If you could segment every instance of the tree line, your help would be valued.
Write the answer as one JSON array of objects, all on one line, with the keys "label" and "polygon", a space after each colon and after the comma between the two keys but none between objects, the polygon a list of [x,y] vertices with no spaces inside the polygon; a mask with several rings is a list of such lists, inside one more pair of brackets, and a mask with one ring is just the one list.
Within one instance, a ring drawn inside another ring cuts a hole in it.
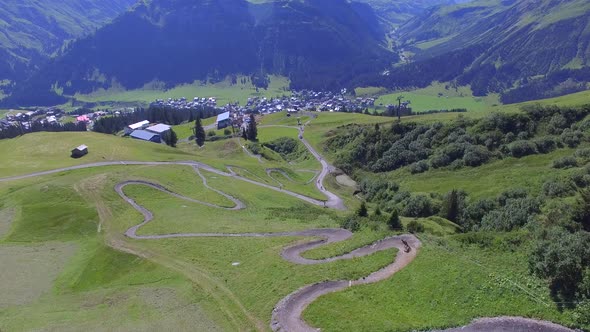
[{"label": "tree line", "polygon": [[208,118],[218,115],[220,111],[214,107],[206,106],[202,106],[191,109],[175,109],[171,107],[153,105],[146,109],[142,108],[138,108],[131,112],[118,115],[108,116],[102,117],[94,122],[93,130],[100,133],[113,134],[120,132],[127,126],[142,121],[147,120],[151,123],[162,123],[170,125],[178,125],[188,121],[191,122],[198,118]]},{"label": "tree line", "polygon": [[83,132],[87,131],[86,124],[81,122],[79,123],[67,123],[63,124],[59,123],[52,123],[32,122],[30,128],[26,129],[20,124],[16,125],[12,125],[0,130],[0,139],[8,139],[13,138],[24,135],[28,133],[39,132]]}]

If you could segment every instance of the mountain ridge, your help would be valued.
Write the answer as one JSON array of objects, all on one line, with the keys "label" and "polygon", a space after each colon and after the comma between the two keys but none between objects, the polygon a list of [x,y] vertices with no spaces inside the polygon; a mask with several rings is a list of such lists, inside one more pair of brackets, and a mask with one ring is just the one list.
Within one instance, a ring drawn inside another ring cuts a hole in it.
[{"label": "mountain ridge", "polygon": [[377,72],[395,59],[395,55],[384,47],[384,41],[376,27],[367,25],[365,20],[347,0],[312,0],[302,1],[284,0],[261,3],[250,3],[244,0],[193,1],[181,0],[156,0],[140,3],[131,11],[124,14],[92,35],[73,43],[58,57],[33,76],[29,83],[18,86],[12,99],[18,105],[34,90],[38,97],[35,103],[53,103],[65,100],[48,90],[56,85],[66,95],[85,93],[119,84],[128,89],[138,88],[157,79],[169,86],[201,80],[217,81],[231,74],[259,75],[278,74],[290,77],[293,88],[309,87],[322,89],[342,85],[354,76],[366,71]]}]

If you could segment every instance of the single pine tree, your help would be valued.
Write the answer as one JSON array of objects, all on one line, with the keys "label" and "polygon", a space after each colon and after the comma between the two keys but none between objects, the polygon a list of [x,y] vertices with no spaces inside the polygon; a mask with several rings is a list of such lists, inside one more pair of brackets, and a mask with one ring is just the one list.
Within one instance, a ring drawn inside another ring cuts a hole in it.
[{"label": "single pine tree", "polygon": [[194,134],[195,138],[197,144],[201,147],[204,145],[206,137],[205,131],[202,125],[200,117],[196,117],[198,118],[195,121],[195,125],[193,129]]},{"label": "single pine tree", "polygon": [[257,136],[258,134],[257,129],[257,125],[256,123],[254,114],[250,114],[250,122],[248,126],[247,134],[248,140],[253,141],[257,141]]},{"label": "single pine tree", "polygon": [[397,210],[393,210],[387,223],[390,229],[393,230],[402,230],[403,228],[403,226],[399,217]]},{"label": "single pine tree", "polygon": [[362,202],[361,205],[357,211],[357,216],[362,217],[368,217],[368,210],[365,202]]}]

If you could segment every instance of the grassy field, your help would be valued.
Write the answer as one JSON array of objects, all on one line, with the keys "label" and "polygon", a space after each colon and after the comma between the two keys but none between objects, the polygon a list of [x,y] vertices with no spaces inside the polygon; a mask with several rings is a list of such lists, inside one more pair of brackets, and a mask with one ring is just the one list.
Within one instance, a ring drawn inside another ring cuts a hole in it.
[{"label": "grassy field", "polygon": [[442,83],[436,83],[426,88],[417,90],[388,94],[380,96],[376,101],[376,105],[383,105],[385,106],[390,104],[397,105],[399,96],[403,96],[405,100],[410,100],[412,108],[414,112],[421,112],[429,110],[438,110],[447,109],[464,108],[470,111],[484,111],[496,108],[500,104],[498,96],[493,95],[486,97],[477,97],[473,96],[470,87],[460,87],[456,89]]},{"label": "grassy field", "polygon": [[165,99],[170,98],[177,99],[183,97],[190,99],[197,97],[217,97],[218,105],[224,105],[231,102],[239,102],[244,105],[249,97],[276,97],[286,95],[290,95],[290,91],[288,90],[289,82],[287,78],[276,76],[271,76],[271,80],[268,90],[261,89],[257,92],[249,80],[245,85],[239,81],[244,77],[238,77],[238,83],[233,85],[229,79],[215,84],[206,84],[199,82],[178,86],[172,89],[165,90],[154,87],[146,87],[143,89],[129,91],[120,89],[100,90],[88,95],[75,95],[74,98],[80,101],[87,102],[134,102],[146,104],[154,101],[157,99]]},{"label": "grassy field", "polygon": [[[14,208],[22,212],[18,213],[6,239],[0,243],[0,261],[4,267],[1,272],[3,297],[0,303],[0,326],[1,330],[18,331],[41,329],[74,331],[83,329],[98,330],[120,329],[131,330],[187,329],[197,326],[206,330],[227,329],[222,319],[216,319],[215,312],[204,311],[208,301],[195,285],[183,276],[144,259],[106,247],[99,226],[99,216],[94,206],[81,193],[87,182],[78,188],[79,182],[89,178],[90,170],[67,176],[55,176],[0,185],[0,205],[3,209]],[[108,171],[99,177],[106,179]],[[137,176],[143,176],[140,170]]]},{"label": "grassy field", "polygon": [[[125,238],[123,232],[142,221],[142,216],[114,192],[113,187],[120,181],[134,179],[159,183],[178,193],[201,201],[231,207],[233,202],[206,188],[191,168],[183,166],[127,166],[119,165],[0,183],[0,265],[11,267],[0,272],[2,297],[0,301],[0,330],[113,330],[138,331],[183,330],[268,330],[272,309],[281,298],[305,285],[325,280],[350,280],[364,276],[390,263],[396,251],[388,250],[367,257],[312,266],[296,265],[281,259],[280,251],[300,238],[190,238],[146,241]],[[521,315],[571,324],[571,311],[558,312],[544,284],[526,272],[526,247],[508,250],[503,247],[483,248],[464,246],[452,232],[455,226],[432,219],[420,219],[427,233],[420,236],[425,244],[416,261],[389,280],[322,297],[305,312],[305,320],[325,331],[357,330],[390,331],[458,326],[480,316]],[[314,186],[305,184],[314,174],[303,170],[320,170],[318,162],[308,156],[288,163],[280,159],[258,161],[243,152],[241,139],[207,142],[202,149],[191,142],[179,144],[178,149],[106,135],[87,133],[39,133],[0,142],[4,162],[0,167],[0,177],[104,160],[198,160],[225,171],[229,164],[240,175],[275,186],[279,180],[287,189],[323,199]],[[209,185],[243,201],[248,208],[238,211],[219,210],[179,199],[144,186],[132,185],[125,188],[126,194],[155,213],[153,222],[139,230],[139,235],[190,232],[276,232],[340,226],[340,219],[348,213],[319,208],[273,190],[203,171]],[[573,150],[563,149],[549,154],[497,161],[478,168],[464,168],[455,172],[436,170],[412,176],[405,169],[389,174],[405,191],[445,193],[452,188],[466,189],[472,197],[492,196],[512,185],[539,189],[543,177],[568,171],[551,169],[552,159],[571,154]],[[351,123],[391,123],[395,119],[345,113],[320,113],[306,128],[306,139],[319,148],[334,128]],[[320,258],[341,254],[394,233],[382,228],[365,227],[349,240],[305,253],[305,257]],[[331,175],[324,186],[342,196],[348,208],[355,209],[361,202],[353,196],[354,188],[340,185]],[[258,129],[261,144],[284,136],[297,138],[297,129],[271,127]],[[297,119],[278,112],[262,119],[262,124],[296,125]],[[90,155],[77,161],[69,157],[70,148],[83,143],[90,146]],[[421,121],[454,120],[458,114],[438,114],[404,119]],[[267,168],[282,168],[295,182],[276,172],[268,177]],[[485,111],[464,114],[477,117]],[[404,217],[404,225],[412,220]]]},{"label": "grassy field", "polygon": [[[188,160],[193,159],[189,154],[163,145],[114,136],[87,132],[65,132],[63,133],[37,133],[29,134],[13,139],[0,141],[0,152],[3,156],[3,161],[0,167],[0,176],[7,176],[66,167],[86,163],[119,160],[154,161]],[[77,159],[70,158],[71,150],[81,144],[86,144],[89,148],[89,154],[83,158]]]}]

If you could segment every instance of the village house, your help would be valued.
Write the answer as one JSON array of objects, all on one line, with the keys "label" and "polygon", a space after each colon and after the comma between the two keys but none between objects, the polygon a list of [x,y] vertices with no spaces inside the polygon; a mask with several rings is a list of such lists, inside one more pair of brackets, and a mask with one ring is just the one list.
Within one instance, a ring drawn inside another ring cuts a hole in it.
[{"label": "village house", "polygon": [[161,136],[155,133],[144,130],[134,130],[130,135],[131,138],[157,143],[161,143]]},{"label": "village house", "polygon": [[141,130],[146,129],[149,125],[150,124],[149,121],[145,120],[134,124],[132,124],[130,125],[125,128],[125,135],[130,135],[133,131],[137,130]]},{"label": "village house", "polygon": [[232,124],[231,123],[230,113],[229,111],[218,115],[216,123],[218,131],[219,130],[227,127]]},{"label": "village house", "polygon": [[152,126],[145,129],[146,131],[154,133],[160,136],[161,137],[171,130],[171,126],[163,124],[159,124]]}]

